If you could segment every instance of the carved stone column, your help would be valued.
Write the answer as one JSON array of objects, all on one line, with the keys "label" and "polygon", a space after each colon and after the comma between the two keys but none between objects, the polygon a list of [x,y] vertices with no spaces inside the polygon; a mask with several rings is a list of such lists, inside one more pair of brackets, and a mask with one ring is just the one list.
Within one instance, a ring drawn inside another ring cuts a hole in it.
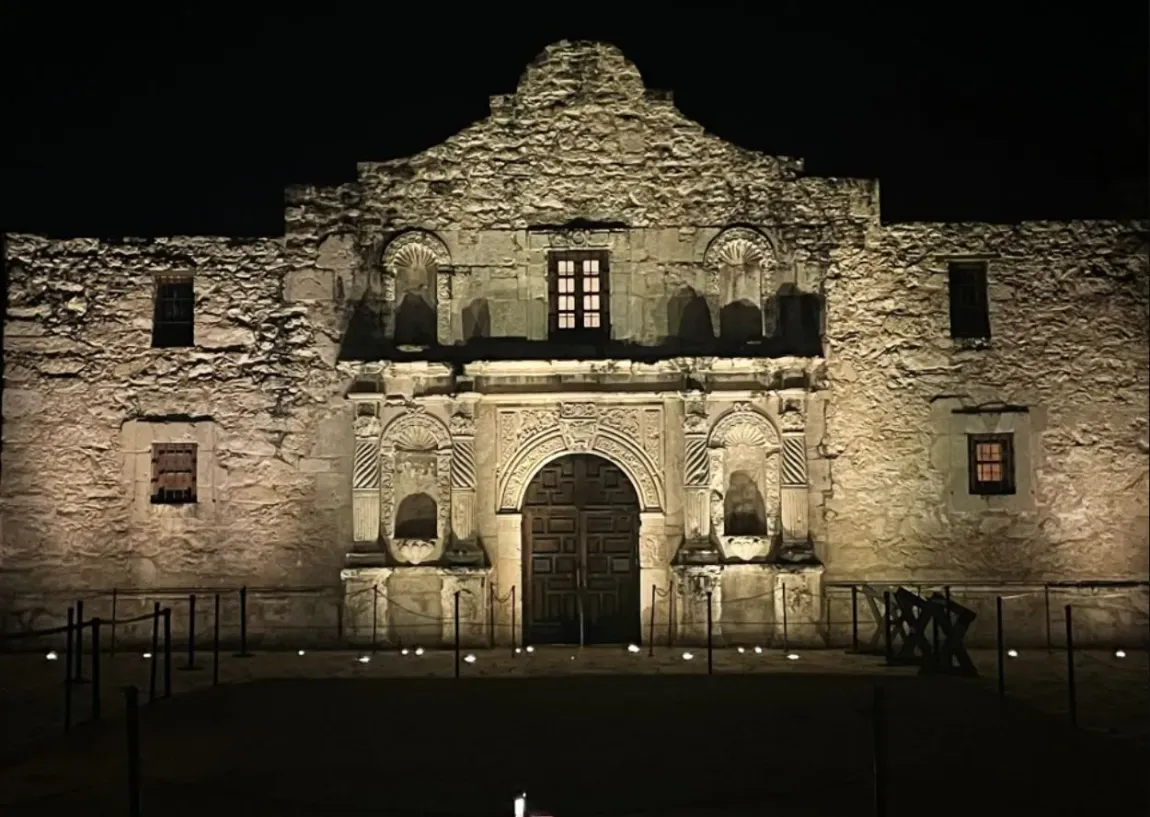
[{"label": "carved stone column", "polygon": [[452,327],[453,306],[452,301],[452,275],[450,270],[443,267],[438,267],[436,273],[437,342],[444,346],[453,344]]},{"label": "carved stone column", "polygon": [[709,464],[710,458],[705,434],[690,433],[685,436],[684,461],[684,503],[685,533],[688,540],[707,541],[710,536],[709,489],[710,473]]},{"label": "carved stone column", "polygon": [[[356,416],[354,428],[355,440],[352,480],[353,539],[357,543],[377,542],[380,534],[380,496],[381,474],[379,452],[381,425],[377,415]],[[364,406],[358,408],[375,410],[374,406]]]},{"label": "carved stone column", "polygon": [[782,533],[782,549],[779,556],[783,561],[801,562],[814,561],[814,555],[809,539],[808,509],[809,505],[809,494],[806,449],[805,414],[802,408],[802,400],[798,398],[783,398],[780,412],[781,440],[780,475],[780,509]]},{"label": "carved stone column", "polygon": [[451,466],[452,514],[451,527],[455,539],[462,543],[473,543],[476,535],[475,526],[475,503],[476,479],[474,423],[470,416],[456,414],[451,419],[451,427],[453,442],[453,458]]},{"label": "carved stone column", "polygon": [[522,586],[523,564],[522,513],[498,513],[496,517],[497,537],[494,557],[496,592],[499,598],[507,598],[514,586],[516,603],[513,611],[509,601],[496,605],[496,644],[511,644],[512,628],[514,626],[518,643],[523,643],[522,597],[525,590]]}]

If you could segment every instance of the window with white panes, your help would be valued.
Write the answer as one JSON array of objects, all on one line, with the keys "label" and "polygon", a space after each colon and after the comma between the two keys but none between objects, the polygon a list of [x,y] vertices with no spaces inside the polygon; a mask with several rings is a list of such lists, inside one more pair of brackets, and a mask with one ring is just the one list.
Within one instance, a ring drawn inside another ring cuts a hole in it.
[{"label": "window with white panes", "polygon": [[609,325],[608,316],[608,257],[606,251],[572,251],[552,253],[549,258],[551,315],[550,328],[552,333],[607,334]]}]

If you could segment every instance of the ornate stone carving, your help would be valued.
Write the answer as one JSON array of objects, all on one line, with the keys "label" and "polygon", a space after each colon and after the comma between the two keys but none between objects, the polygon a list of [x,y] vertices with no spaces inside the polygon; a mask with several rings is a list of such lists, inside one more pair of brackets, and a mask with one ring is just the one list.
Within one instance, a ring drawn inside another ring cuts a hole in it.
[{"label": "ornate stone carving", "polygon": [[782,484],[788,486],[805,486],[807,479],[807,470],[805,437],[801,435],[795,435],[787,434],[783,438],[781,465],[781,476]]},{"label": "ornate stone carving", "polygon": [[382,425],[378,417],[367,415],[356,416],[354,423],[354,433],[356,438],[377,438],[381,435]]},{"label": "ornate stone carving", "polygon": [[[710,457],[710,510],[711,534],[720,544],[726,557],[743,559],[751,556],[765,556],[779,529],[778,509],[781,502],[778,465],[780,441],[779,433],[769,419],[747,402],[738,402],[715,422],[708,438]],[[757,475],[754,480],[765,506],[765,530],[753,536],[727,536],[725,500],[727,489],[729,449],[744,451],[742,467]],[[751,460],[746,460],[747,452],[753,453]]]},{"label": "ornate stone carving", "polygon": [[618,464],[633,482],[645,508],[662,508],[663,486],[659,464],[663,444],[661,407],[619,407],[602,411],[597,404],[590,402],[567,402],[554,409],[521,408],[501,410],[498,416],[499,442],[500,509],[507,511],[518,509],[527,481],[543,464],[563,453],[585,452],[598,454]]},{"label": "ornate stone carving", "polygon": [[449,428],[453,437],[473,437],[475,434],[475,420],[473,415],[468,411],[461,410],[452,415],[449,421]]},{"label": "ornate stone carving", "polygon": [[391,240],[384,251],[382,262],[385,272],[393,278],[397,277],[407,269],[427,269],[433,265],[438,268],[450,267],[451,259],[445,244],[433,233],[422,230],[410,230],[400,234]]},{"label": "ornate stone carving", "polygon": [[474,448],[474,441],[470,439],[457,439],[453,449],[453,456],[451,460],[451,470],[453,487],[458,490],[474,490],[476,483],[476,472]]},{"label": "ornate stone carving", "polygon": [[756,230],[745,227],[732,227],[723,231],[710,242],[704,253],[704,263],[709,267],[717,267],[724,265],[748,267],[749,266],[763,266],[774,251],[765,235]]},{"label": "ornate stone carving", "polygon": [[397,559],[408,564],[417,565],[427,561],[433,555],[437,548],[435,540],[411,539],[400,539],[393,542],[393,549]]},{"label": "ornate stone carving", "polygon": [[377,489],[379,485],[379,469],[378,444],[376,440],[368,439],[361,439],[356,441],[354,454],[352,488],[357,489]]},{"label": "ornate stone carving", "polygon": [[452,440],[448,429],[443,422],[424,411],[406,411],[392,420],[384,429],[380,445],[380,515],[385,539],[391,542],[395,537],[395,500],[394,477],[397,451],[436,451],[437,540],[444,540],[450,531]]},{"label": "ornate stone carving", "polygon": [[801,398],[787,397],[780,402],[779,413],[779,425],[785,431],[797,431],[802,430],[806,427],[805,404]]},{"label": "ornate stone carving", "polygon": [[705,438],[701,436],[688,437],[685,444],[684,465],[684,482],[686,486],[696,487],[707,486],[709,477],[709,455]]},{"label": "ornate stone carving", "polygon": [[446,246],[435,234],[422,230],[409,230],[395,237],[387,246],[384,252],[382,262],[383,269],[382,284],[385,315],[385,325],[389,334],[394,334],[394,314],[397,296],[396,280],[414,270],[417,278],[425,278],[428,271],[435,270],[434,294],[437,317],[437,339],[440,344],[451,343],[451,258]]},{"label": "ornate stone carving", "polygon": [[725,230],[713,239],[704,252],[704,263],[708,271],[708,293],[717,297],[721,290],[721,279],[724,271],[731,268],[741,269],[748,274],[755,275],[760,301],[772,291],[771,262],[775,254],[770,242],[764,234],[748,227],[734,227]]},{"label": "ornate stone carving", "polygon": [[709,437],[709,446],[714,447],[723,447],[736,441],[740,444],[760,445],[768,449],[779,448],[779,434],[769,419],[764,415],[756,410],[748,403],[741,402],[736,404],[714,424]]}]

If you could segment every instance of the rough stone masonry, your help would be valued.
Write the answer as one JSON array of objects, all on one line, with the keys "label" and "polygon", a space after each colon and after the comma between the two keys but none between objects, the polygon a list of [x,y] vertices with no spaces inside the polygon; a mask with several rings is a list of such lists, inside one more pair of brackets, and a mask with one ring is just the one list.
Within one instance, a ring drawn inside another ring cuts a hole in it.
[{"label": "rough stone masonry", "polygon": [[[354,184],[289,188],[282,238],[56,239],[8,235],[0,540],[0,601],[6,630],[51,625],[74,597],[102,606],[116,587],[122,607],[248,585],[252,637],[285,643],[347,639],[430,644],[451,639],[456,597],[465,641],[480,644],[518,639],[571,640],[577,618],[581,639],[689,641],[703,637],[708,602],[722,643],[834,643],[850,630],[849,586],[951,588],[986,621],[996,594],[1010,593],[1008,618],[1021,640],[1047,637],[1049,582],[1126,582],[1119,588],[1058,588],[1054,616],[1069,599],[1082,606],[1088,636],[1115,642],[1145,637],[1148,559],[1148,223],[883,224],[876,181],[804,176],[802,160],[751,153],[715,137],[677,111],[669,95],[645,89],[637,68],[609,44],[563,41],[547,48],[484,120],[410,159],[360,164]],[[189,343],[158,345],[157,325],[175,317],[191,324]]]}]

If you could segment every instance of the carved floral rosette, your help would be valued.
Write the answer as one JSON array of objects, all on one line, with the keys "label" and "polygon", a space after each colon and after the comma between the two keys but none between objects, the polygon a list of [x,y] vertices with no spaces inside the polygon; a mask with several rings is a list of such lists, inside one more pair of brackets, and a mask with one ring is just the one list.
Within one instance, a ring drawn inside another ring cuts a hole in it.
[{"label": "carved floral rosette", "polygon": [[592,402],[565,402],[556,407],[529,407],[501,408],[498,413],[498,501],[500,510],[513,511],[519,509],[529,479],[546,463],[564,454],[583,452],[596,454],[618,465],[634,484],[644,510],[663,509],[663,410],[661,405],[601,406]]}]

